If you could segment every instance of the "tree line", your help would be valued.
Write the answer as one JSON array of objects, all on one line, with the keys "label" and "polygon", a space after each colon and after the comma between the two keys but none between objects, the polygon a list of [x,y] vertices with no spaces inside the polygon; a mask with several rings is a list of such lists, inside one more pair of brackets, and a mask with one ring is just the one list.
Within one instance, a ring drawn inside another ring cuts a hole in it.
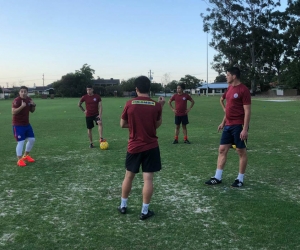
[{"label": "tree line", "polygon": [[[55,91],[55,95],[61,97],[80,97],[86,93],[86,86],[90,84],[92,85],[93,75],[95,74],[95,70],[91,68],[89,64],[84,64],[80,69],[75,71],[75,73],[69,73],[61,77],[61,79],[53,83],[52,86]],[[199,86],[204,81],[190,75],[186,75],[178,81],[174,80],[163,83],[151,83],[151,93],[156,93],[161,92],[170,93],[176,91],[177,85],[181,83],[185,84],[186,89],[194,89]],[[132,77],[127,80],[122,80],[120,85],[105,86],[97,85],[93,85],[94,92],[99,94],[102,96],[123,96],[124,92],[130,93],[135,91],[134,81],[136,77]]]},{"label": "tree line", "polygon": [[287,0],[287,6],[284,10],[280,9],[280,0],[209,0],[209,7],[206,13],[200,13],[203,20],[203,30],[211,35],[213,40],[208,44],[219,53],[214,56],[212,68],[221,75],[228,67],[237,66],[241,69],[243,82],[250,87],[254,92],[258,83],[264,91],[269,88],[269,83],[274,82],[287,88],[295,88],[300,89],[300,45],[299,41],[300,33],[300,0]]}]

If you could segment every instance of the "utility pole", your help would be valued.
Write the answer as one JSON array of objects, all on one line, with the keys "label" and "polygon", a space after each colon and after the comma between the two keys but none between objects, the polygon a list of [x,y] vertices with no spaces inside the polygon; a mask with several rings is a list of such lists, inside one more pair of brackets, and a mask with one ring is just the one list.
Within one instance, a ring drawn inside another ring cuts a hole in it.
[{"label": "utility pole", "polygon": [[155,73],[153,72],[151,72],[151,70],[148,72],[150,81],[151,83],[153,78],[152,75],[153,74]]}]

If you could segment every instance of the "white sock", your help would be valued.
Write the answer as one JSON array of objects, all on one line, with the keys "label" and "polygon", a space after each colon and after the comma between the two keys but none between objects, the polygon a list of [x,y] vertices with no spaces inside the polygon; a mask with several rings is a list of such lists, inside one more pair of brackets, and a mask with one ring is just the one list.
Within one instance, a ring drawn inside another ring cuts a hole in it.
[{"label": "white sock", "polygon": [[146,214],[148,214],[148,210],[149,204],[147,204],[143,203],[142,209],[141,213]]},{"label": "white sock", "polygon": [[223,179],[222,178],[222,174],[223,170],[221,170],[217,169],[216,172],[215,176],[214,177],[219,180]]},{"label": "white sock", "polygon": [[123,207],[127,207],[127,202],[128,198],[121,198],[121,203],[120,207],[123,208]]},{"label": "white sock", "polygon": [[244,174],[240,174],[239,172],[237,179],[241,182],[243,182],[244,176]]},{"label": "white sock", "polygon": [[16,148],[16,153],[18,157],[21,157],[22,155],[24,145],[25,141],[25,140],[21,141],[18,141]]},{"label": "white sock", "polygon": [[26,152],[30,152],[34,144],[35,140],[35,138],[34,138],[30,137],[32,138],[27,138],[27,141],[25,150]]}]

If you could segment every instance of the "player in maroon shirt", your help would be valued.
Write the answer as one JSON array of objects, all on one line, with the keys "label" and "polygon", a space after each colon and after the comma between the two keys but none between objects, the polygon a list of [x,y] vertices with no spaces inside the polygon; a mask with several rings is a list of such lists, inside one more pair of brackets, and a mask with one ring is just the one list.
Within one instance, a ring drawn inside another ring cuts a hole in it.
[{"label": "player in maroon shirt", "polygon": [[[12,113],[13,117],[12,120],[13,130],[14,136],[17,141],[16,152],[18,160],[17,165],[21,167],[26,167],[26,162],[36,162],[29,154],[35,142],[35,138],[33,130],[29,122],[29,112],[34,113],[36,105],[30,97],[28,97],[28,88],[25,86],[21,86],[19,92],[19,96],[13,100],[12,107]],[[27,141],[24,155],[22,154],[26,138]]]},{"label": "player in maroon shirt", "polygon": [[[184,143],[190,144],[187,134],[187,129],[186,125],[189,123],[188,118],[188,114],[193,106],[194,105],[194,101],[191,96],[183,92],[185,88],[185,84],[181,84],[177,86],[177,94],[174,94],[170,99],[168,103],[172,110],[175,114],[175,126],[176,124],[175,131],[175,139],[172,144],[177,144],[178,142],[178,137],[180,130],[180,125],[182,122],[182,128],[184,136]],[[187,110],[187,101],[190,101],[191,103],[190,107]],[[174,109],[171,102],[175,101],[175,107]]]},{"label": "player in maroon shirt", "polygon": [[204,184],[210,185],[214,185],[222,183],[222,174],[227,158],[228,151],[232,145],[236,145],[236,150],[239,156],[239,174],[231,187],[242,187],[244,182],[244,176],[247,165],[248,157],[247,159],[246,143],[248,136],[248,130],[250,121],[251,109],[251,96],[248,88],[240,82],[240,71],[238,67],[233,67],[227,70],[227,81],[230,85],[223,96],[226,100],[225,115],[222,122],[218,127],[218,131],[223,130],[219,148],[219,151],[217,165],[216,175],[209,180]]},{"label": "player in maroon shirt", "polygon": [[[86,89],[87,93],[86,95],[82,96],[78,104],[79,108],[85,113],[86,119],[86,123],[88,131],[88,135],[90,143],[90,148],[94,148],[92,136],[92,129],[94,126],[94,122],[98,127],[98,131],[100,139],[99,141],[100,143],[104,141],[103,136],[102,114],[102,109],[103,111],[101,97],[97,94],[93,94],[93,89],[91,85],[88,85]],[[86,109],[83,108],[82,105],[83,102],[85,102]]]},{"label": "player in maroon shirt", "polygon": [[140,219],[144,220],[154,215],[154,212],[148,209],[153,192],[153,180],[154,172],[161,171],[161,164],[160,153],[158,143],[158,139],[156,135],[156,130],[162,123],[162,108],[165,102],[163,97],[160,97],[159,102],[154,101],[149,97],[150,85],[150,81],[146,76],[141,76],[135,79],[135,84],[137,97],[127,101],[122,114],[120,122],[120,127],[129,129],[129,139],[125,165],[126,171],[122,187],[121,203],[118,209],[121,214],[125,214],[127,210],[127,201],[135,174],[139,172],[140,166],[141,164],[142,166],[144,185],[143,190],[143,204]]}]

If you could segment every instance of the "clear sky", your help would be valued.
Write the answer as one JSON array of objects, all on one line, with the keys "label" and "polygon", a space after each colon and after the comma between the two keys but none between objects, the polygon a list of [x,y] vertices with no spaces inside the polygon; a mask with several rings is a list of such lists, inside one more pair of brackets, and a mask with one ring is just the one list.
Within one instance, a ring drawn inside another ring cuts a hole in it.
[{"label": "clear sky", "polygon": [[188,74],[192,75],[200,79],[207,80],[207,51],[208,53],[208,81],[212,82],[218,74],[210,66],[215,52],[212,48],[207,49],[207,35],[203,31],[203,24],[200,14],[206,11],[207,5],[205,1],[197,0],[25,0],[0,0],[0,28],[1,32],[0,47],[0,86],[8,87],[24,85],[29,86],[42,86],[44,73],[44,85],[49,84],[65,75],[81,68],[86,62],[95,72],[94,78],[100,77],[107,79],[112,78],[121,80],[140,75],[148,76],[151,69],[154,82],[161,82],[164,74],[170,74],[170,80],[178,80]]}]

